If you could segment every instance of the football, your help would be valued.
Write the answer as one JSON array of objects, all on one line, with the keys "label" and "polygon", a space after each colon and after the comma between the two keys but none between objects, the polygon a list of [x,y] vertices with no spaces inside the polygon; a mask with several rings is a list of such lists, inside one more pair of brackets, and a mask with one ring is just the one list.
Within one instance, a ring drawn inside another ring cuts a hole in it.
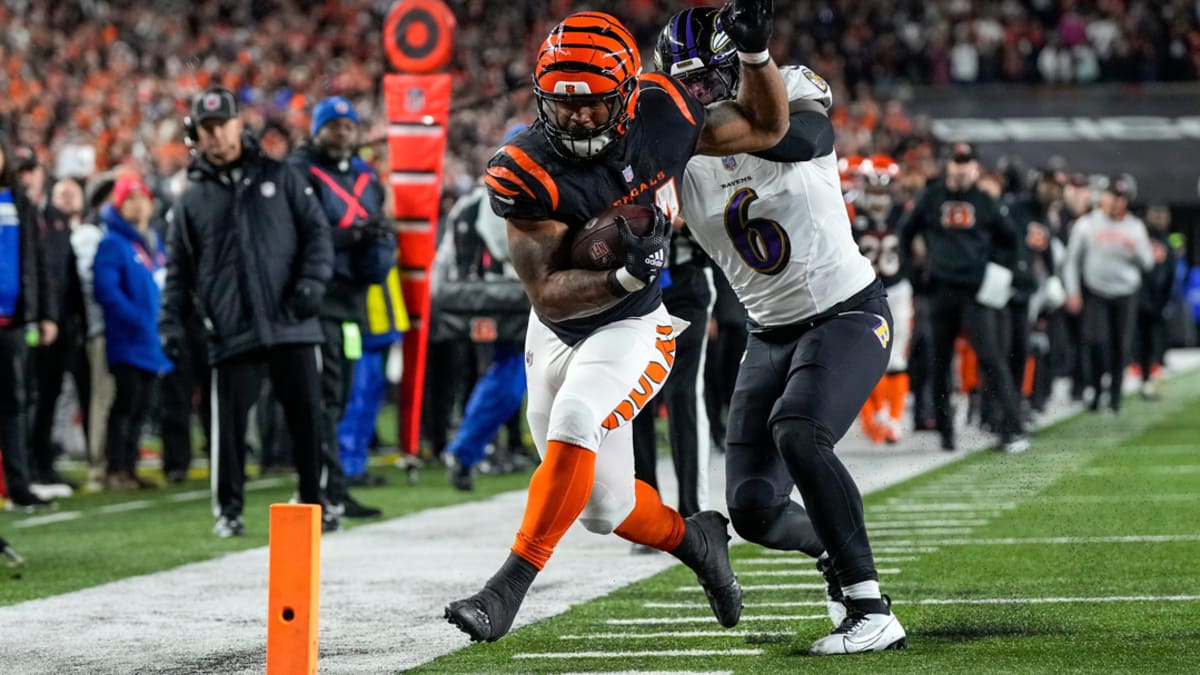
[{"label": "football", "polygon": [[623,264],[624,253],[617,225],[617,218],[624,218],[633,234],[644,235],[649,232],[654,222],[655,215],[652,207],[635,204],[630,204],[609,208],[591,219],[581,228],[575,232],[569,248],[571,267],[575,269],[600,270],[616,269]]}]

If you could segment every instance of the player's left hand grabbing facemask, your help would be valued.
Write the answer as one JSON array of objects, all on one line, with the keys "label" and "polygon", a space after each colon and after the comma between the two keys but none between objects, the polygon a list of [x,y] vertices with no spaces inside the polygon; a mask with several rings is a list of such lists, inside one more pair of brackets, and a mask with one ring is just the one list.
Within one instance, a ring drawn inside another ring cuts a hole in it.
[{"label": "player's left hand grabbing facemask", "polygon": [[748,54],[758,54],[766,51],[772,31],[773,17],[773,0],[733,0],[722,8],[719,15],[719,25],[721,30],[727,34],[739,51]]},{"label": "player's left hand grabbing facemask", "polygon": [[624,253],[624,266],[610,273],[609,285],[617,296],[621,297],[633,291],[656,283],[668,260],[668,250],[672,229],[671,219],[658,207],[654,205],[655,220],[649,231],[644,235],[638,235],[633,232],[624,218],[618,218],[616,222]]}]

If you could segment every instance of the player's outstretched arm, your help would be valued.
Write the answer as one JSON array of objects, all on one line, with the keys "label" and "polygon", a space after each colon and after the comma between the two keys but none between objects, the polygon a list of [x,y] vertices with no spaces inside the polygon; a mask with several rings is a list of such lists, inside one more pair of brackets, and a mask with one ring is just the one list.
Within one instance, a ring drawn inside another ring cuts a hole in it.
[{"label": "player's outstretched arm", "polygon": [[765,150],[780,142],[789,127],[788,95],[785,84],[767,49],[773,18],[773,0],[735,0],[721,9],[720,22],[723,29],[739,50],[741,84],[736,100],[717,102],[710,106],[696,153],[720,156]]},{"label": "player's outstretched arm", "polygon": [[552,321],[560,321],[597,313],[617,304],[620,300],[610,288],[608,271],[599,271],[572,269],[559,269],[564,237],[569,229],[565,223],[552,220],[530,220],[508,219],[508,239],[511,258],[516,271],[534,308],[544,317]]}]

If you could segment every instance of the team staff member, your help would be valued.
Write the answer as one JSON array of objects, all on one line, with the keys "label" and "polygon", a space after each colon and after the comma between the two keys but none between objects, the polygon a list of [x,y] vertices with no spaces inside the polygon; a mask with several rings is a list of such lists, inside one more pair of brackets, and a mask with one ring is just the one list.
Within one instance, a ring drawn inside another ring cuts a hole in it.
[{"label": "team staff member", "polygon": [[950,381],[955,339],[962,329],[978,357],[990,390],[997,398],[1001,413],[1000,438],[1005,450],[1018,453],[1028,447],[1021,420],[1017,392],[997,340],[998,322],[997,311],[978,302],[976,296],[990,261],[1015,261],[1019,257],[1017,233],[1003,209],[995,200],[977,187],[979,168],[973,149],[967,143],[958,143],[953,148],[943,181],[929,185],[901,226],[900,246],[902,263],[911,268],[914,237],[923,235],[927,248],[927,271],[933,288],[930,318],[932,327],[935,413],[943,450],[954,450],[956,445]]},{"label": "team staff member", "polygon": [[[301,502],[321,504],[318,469],[323,430],[318,359],[322,334],[317,318],[325,286],[332,274],[333,254],[328,222],[312,189],[299,171],[267,157],[244,131],[235,96],[225,89],[213,88],[196,96],[185,124],[198,152],[189,166],[188,183],[177,204],[174,225],[169,238],[168,270],[159,330],[167,357],[176,359],[190,313],[197,313],[206,329],[213,382],[213,425],[210,442],[215,535],[222,537],[243,535],[245,436],[249,408],[255,400],[265,370],[283,406],[294,444]],[[324,515],[324,529],[336,529],[336,519],[328,510]]]},{"label": "team staff member", "polygon": [[17,507],[34,508],[50,505],[31,492],[26,423],[26,368],[28,347],[53,343],[57,336],[55,297],[47,274],[42,250],[38,243],[38,223],[35,209],[18,182],[16,159],[5,138],[0,135],[0,450],[3,454],[3,469],[10,500]]},{"label": "team staff member", "polygon": [[1171,212],[1165,204],[1156,204],[1147,209],[1145,221],[1149,229],[1155,264],[1153,268],[1144,275],[1139,301],[1137,320],[1138,349],[1136,362],[1140,364],[1142,380],[1141,395],[1148,400],[1157,399],[1159,394],[1156,382],[1156,371],[1163,363],[1167,330],[1167,310],[1174,286],[1177,257],[1169,241]]},{"label": "team staff member", "polygon": [[1075,314],[1082,312],[1084,341],[1090,358],[1093,393],[1090,409],[1094,412],[1099,409],[1102,392],[1102,377],[1106,371],[1109,375],[1109,406],[1113,413],[1120,413],[1124,367],[1129,353],[1143,272],[1154,268],[1154,255],[1145,224],[1128,210],[1132,187],[1120,177],[1111,179],[1097,208],[1078,220],[1072,230],[1064,264],[1064,284],[1068,293],[1067,310]]},{"label": "team staff member", "polygon": [[383,186],[369,164],[357,156],[359,118],[349,101],[338,96],[321,100],[313,109],[309,143],[297,150],[293,159],[310,184],[332,227],[331,236],[335,255],[333,276],[327,288],[319,315],[324,340],[321,352],[321,388],[325,410],[322,440],[325,496],[333,504],[342,507],[343,516],[354,518],[380,516],[380,509],[362,505],[350,496],[347,487],[348,479],[361,486],[373,484],[365,471],[350,477],[345,474],[338,455],[337,426],[348,400],[356,360],[362,355],[361,325],[365,321],[367,287],[383,282],[395,262],[395,232],[385,223]]}]

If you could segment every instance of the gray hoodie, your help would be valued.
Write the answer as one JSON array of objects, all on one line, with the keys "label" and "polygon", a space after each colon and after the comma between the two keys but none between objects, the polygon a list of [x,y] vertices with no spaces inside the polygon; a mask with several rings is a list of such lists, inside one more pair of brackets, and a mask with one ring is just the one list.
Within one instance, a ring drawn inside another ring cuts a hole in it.
[{"label": "gray hoodie", "polygon": [[1097,208],[1079,218],[1072,229],[1063,270],[1063,280],[1068,294],[1078,294],[1084,289],[1093,294],[1107,298],[1127,296],[1137,292],[1140,288],[1143,271],[1151,269],[1154,263],[1153,253],[1146,227],[1140,219],[1128,213],[1118,221],[1110,218]]}]

